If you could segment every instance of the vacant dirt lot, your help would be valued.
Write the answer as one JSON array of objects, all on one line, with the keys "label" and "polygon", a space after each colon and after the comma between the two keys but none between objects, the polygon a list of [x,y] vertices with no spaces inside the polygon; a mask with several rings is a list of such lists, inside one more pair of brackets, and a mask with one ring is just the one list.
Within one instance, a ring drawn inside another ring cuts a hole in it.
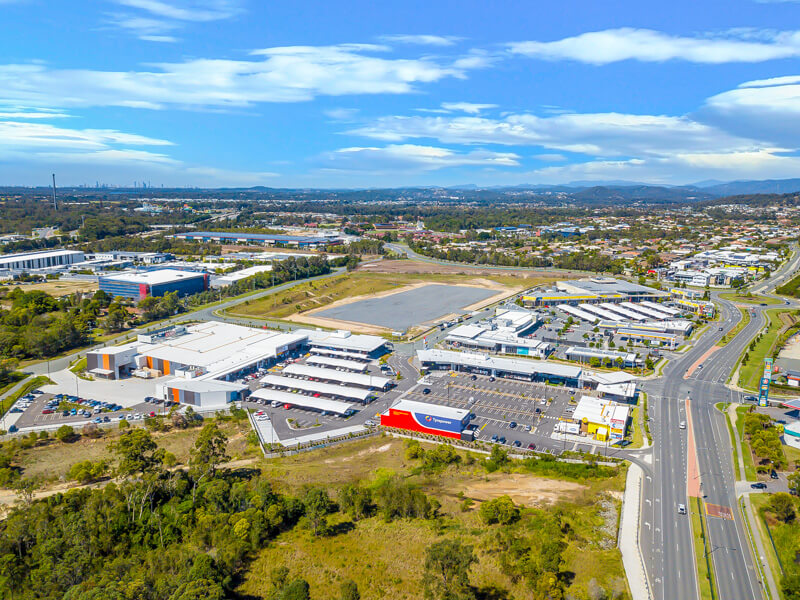
[{"label": "vacant dirt lot", "polygon": [[15,288],[18,287],[27,292],[36,290],[40,290],[53,296],[58,297],[69,295],[76,292],[92,292],[97,291],[98,285],[96,281],[73,280],[55,280],[42,283],[20,285],[16,284],[2,286],[10,291]]},{"label": "vacant dirt lot", "polygon": [[573,273],[562,271],[555,271],[544,269],[516,269],[512,270],[487,268],[478,266],[473,267],[464,265],[444,265],[412,260],[383,260],[375,262],[364,263],[356,270],[377,273],[401,273],[444,274],[489,275],[495,279],[506,276],[510,278],[518,279],[535,280],[522,284],[528,286],[558,280],[585,277],[585,273]]},{"label": "vacant dirt lot", "polygon": [[569,500],[577,498],[587,487],[577,483],[544,478],[521,474],[489,476],[485,481],[479,481],[469,484],[464,491],[464,496],[480,501],[489,500],[506,495],[512,498],[515,503],[530,507],[545,504],[553,504],[561,500]]}]

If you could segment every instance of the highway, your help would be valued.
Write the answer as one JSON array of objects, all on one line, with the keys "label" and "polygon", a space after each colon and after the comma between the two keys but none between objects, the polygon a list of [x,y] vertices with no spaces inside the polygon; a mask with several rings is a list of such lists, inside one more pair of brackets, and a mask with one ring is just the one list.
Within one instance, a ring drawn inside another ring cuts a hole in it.
[{"label": "highway", "polygon": [[[684,380],[687,370],[705,356],[740,319],[740,313],[734,304],[715,295],[715,300],[720,308],[720,320],[712,324],[688,352],[668,364],[660,378],[645,382],[642,387],[647,392],[654,445],[650,459],[645,458],[640,542],[655,599],[698,598],[699,593],[690,520],[688,516],[678,514],[678,504],[688,505],[687,487],[699,484],[702,497],[720,516],[707,516],[707,538],[709,557],[713,562],[718,600],[749,600],[765,598],[756,570],[737,504],[731,445],[724,415],[715,409],[716,402],[740,402],[740,393],[727,387],[726,382],[744,349],[765,325],[764,306],[753,305],[750,322],[726,345],[714,351]],[[799,267],[800,255],[796,254],[765,282],[760,282],[758,289],[763,292],[781,283]],[[687,439],[690,426],[694,434],[697,459],[698,475],[687,481],[688,444]],[[687,400],[691,414],[686,414]]]}]

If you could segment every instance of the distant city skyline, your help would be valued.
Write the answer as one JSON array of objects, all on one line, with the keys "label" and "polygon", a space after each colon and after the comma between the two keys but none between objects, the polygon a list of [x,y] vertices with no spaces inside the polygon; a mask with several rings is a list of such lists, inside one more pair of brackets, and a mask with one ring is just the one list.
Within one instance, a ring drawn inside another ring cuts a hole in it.
[{"label": "distant city skyline", "polygon": [[478,185],[557,184],[579,181],[631,181],[673,185],[709,180],[776,179],[798,177],[800,163],[800,29],[786,29],[800,18],[800,1],[741,0],[663,3],[570,1],[556,5],[542,2],[319,2],[265,3],[248,0],[108,0],[88,1],[0,0],[4,31],[0,47],[0,185],[48,186],[55,171],[59,186],[90,185],[173,187],[323,187],[347,188],[474,184]]}]

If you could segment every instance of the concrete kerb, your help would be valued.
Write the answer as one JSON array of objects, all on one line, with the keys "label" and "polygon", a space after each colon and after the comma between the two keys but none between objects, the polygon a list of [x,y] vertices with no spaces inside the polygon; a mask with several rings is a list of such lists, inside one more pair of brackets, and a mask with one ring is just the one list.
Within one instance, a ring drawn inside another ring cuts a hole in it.
[{"label": "concrete kerb", "polygon": [[640,543],[641,525],[641,515],[640,511],[642,492],[642,469],[636,463],[630,463],[628,469],[622,507],[618,543],[633,600],[652,600],[653,596],[645,565]]}]

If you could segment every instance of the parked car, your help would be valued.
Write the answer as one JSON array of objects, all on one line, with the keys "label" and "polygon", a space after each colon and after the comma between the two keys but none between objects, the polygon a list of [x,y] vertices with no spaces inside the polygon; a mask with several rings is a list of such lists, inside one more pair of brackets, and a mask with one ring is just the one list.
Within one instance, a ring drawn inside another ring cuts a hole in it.
[{"label": "parked car", "polygon": [[366,420],[364,424],[365,426],[369,427],[373,427],[377,425],[375,421],[371,420]]},{"label": "parked car", "polygon": [[41,414],[53,414],[53,409],[47,408],[43,410]]},{"label": "parked car", "polygon": [[431,392],[430,388],[425,388],[422,391],[422,393],[423,395],[427,395],[431,393]]},{"label": "parked car", "polygon": [[509,428],[513,429],[517,427],[517,425],[518,425],[516,421],[511,421],[509,424]]},{"label": "parked car", "polygon": [[8,431],[10,433],[14,433],[18,431],[18,427],[14,424],[13,424],[9,426]]},{"label": "parked car", "polygon": [[686,508],[684,504],[678,504],[678,506],[677,510],[678,514],[684,515],[687,514]]},{"label": "parked car", "polygon": [[766,489],[767,487],[766,483],[762,482],[759,482],[751,484],[751,488],[754,489]]},{"label": "parked car", "polygon": [[779,479],[779,477],[777,471],[774,469],[773,468],[770,472],[770,477],[775,480]]},{"label": "parked car", "polygon": [[495,434],[495,435],[492,436],[490,440],[493,444],[494,443],[498,442],[499,436]]},{"label": "parked car", "polygon": [[515,440],[512,445],[514,447],[521,447],[521,443],[519,440]]},{"label": "parked car", "polygon": [[527,449],[532,451],[536,449],[536,447],[535,443],[532,442],[528,444]]},{"label": "parked car", "polygon": [[498,439],[498,443],[502,444],[506,444],[507,441],[505,437],[503,436],[502,436]]}]

